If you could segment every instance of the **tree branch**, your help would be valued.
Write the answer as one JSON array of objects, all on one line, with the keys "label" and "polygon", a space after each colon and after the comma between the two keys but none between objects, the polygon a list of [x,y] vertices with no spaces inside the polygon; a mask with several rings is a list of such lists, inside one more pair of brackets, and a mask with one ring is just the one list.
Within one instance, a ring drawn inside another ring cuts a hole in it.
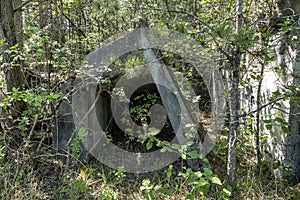
[{"label": "tree branch", "polygon": [[21,4],[21,5],[16,8],[15,7],[13,11],[15,12],[19,11],[25,6],[32,1],[34,0],[28,0],[24,2]]},{"label": "tree branch", "polygon": [[[199,23],[203,24],[204,25],[212,32],[218,33],[217,34],[218,36],[223,39],[221,35],[217,32],[215,31],[213,27],[208,24],[208,23],[201,19],[197,16],[192,13],[186,12],[187,11],[177,10],[170,10],[167,6],[167,9],[161,8],[152,8],[140,7],[137,9],[146,10],[150,10],[166,12],[171,13],[177,13],[186,15],[191,17],[199,21]],[[208,33],[212,38],[217,47],[218,50],[229,59],[232,59],[232,55],[228,54],[219,44],[216,37],[213,34],[209,33]],[[124,8],[130,9],[134,9],[134,7],[130,6],[124,6]]]},{"label": "tree branch", "polygon": [[253,114],[261,110],[266,107],[279,101],[289,97],[291,95],[280,97],[269,102],[263,105],[258,108],[247,113],[244,113],[238,116],[242,117],[245,117]]},{"label": "tree branch", "polygon": [[66,15],[65,16],[64,12],[62,12],[63,16],[68,20],[71,25],[72,26],[83,36],[86,38],[86,36],[84,32],[74,24],[72,20]]}]

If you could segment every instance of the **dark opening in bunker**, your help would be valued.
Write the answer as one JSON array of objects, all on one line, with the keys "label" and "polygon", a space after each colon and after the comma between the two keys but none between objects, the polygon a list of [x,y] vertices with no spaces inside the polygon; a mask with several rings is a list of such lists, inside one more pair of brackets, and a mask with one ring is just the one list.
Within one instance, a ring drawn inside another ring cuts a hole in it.
[{"label": "dark opening in bunker", "polygon": [[[115,145],[128,151],[135,152],[148,152],[153,151],[159,149],[154,143],[152,148],[146,150],[146,146],[147,140],[140,142],[138,137],[134,137],[123,130],[119,127],[115,120],[115,117],[121,117],[119,116],[113,116],[112,111],[112,98],[111,94],[107,91],[103,91],[98,94],[99,95],[98,99],[96,103],[96,112],[98,120],[102,130],[106,132],[106,137],[110,139]],[[130,123],[133,123],[142,128],[140,129],[146,131],[143,126],[151,124],[151,122],[157,121],[159,119],[151,119],[151,107],[154,105],[161,105],[163,108],[163,104],[156,86],[155,84],[147,84],[138,88],[132,95],[129,99],[129,109],[131,121]],[[167,141],[169,142],[173,140],[175,136],[175,133],[165,111],[166,116],[154,116],[157,117],[165,117],[163,125],[156,137],[158,139],[161,141]],[[143,135],[143,132],[139,133]],[[177,106],[178,110],[180,108]]]}]

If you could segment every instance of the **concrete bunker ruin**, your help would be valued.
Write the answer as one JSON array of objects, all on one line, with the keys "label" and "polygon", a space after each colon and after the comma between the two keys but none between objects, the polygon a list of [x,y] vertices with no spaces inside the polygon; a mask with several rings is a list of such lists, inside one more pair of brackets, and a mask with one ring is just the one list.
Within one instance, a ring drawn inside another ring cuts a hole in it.
[{"label": "concrete bunker ruin", "polygon": [[[145,151],[143,141],[136,149],[130,144],[137,144],[136,138],[140,139],[139,134],[143,133],[148,134],[147,128],[155,128],[155,135],[168,140],[176,141],[180,146],[190,142],[189,150],[194,150],[205,156],[208,153],[216,140],[216,136],[210,137],[201,137],[201,133],[193,131],[191,124],[196,126],[199,122],[198,115],[199,107],[203,110],[213,113],[212,117],[218,119],[213,121],[214,125],[209,128],[216,133],[219,129],[219,125],[223,123],[222,115],[224,114],[225,102],[222,96],[223,92],[221,80],[218,74],[211,66],[211,61],[207,61],[207,57],[199,55],[199,51],[195,48],[179,50],[188,42],[179,37],[177,33],[167,33],[166,39],[164,33],[161,29],[157,33],[162,33],[158,46],[149,43],[147,34],[151,32],[147,29],[138,29],[129,33],[124,37],[112,42],[93,52],[87,56],[88,64],[82,70],[80,77],[73,82],[73,94],[69,97],[70,102],[63,102],[59,110],[53,134],[54,148],[69,153],[71,142],[83,126],[90,134],[84,137],[80,158],[89,161],[90,153],[99,160],[106,159],[104,155],[113,155],[115,147],[119,145],[120,152],[125,153],[120,159],[135,162],[126,171],[133,172],[146,169],[151,171],[159,168],[151,168],[150,164],[143,163],[137,154],[127,153]],[[171,49],[174,41],[183,42],[175,52],[169,51],[159,46],[166,42]],[[186,159],[188,164],[193,170],[199,170],[200,164],[199,158]],[[102,146],[110,145],[114,143],[110,150],[104,151],[95,143],[105,141]],[[156,99],[147,99],[148,94],[156,94]],[[197,101],[195,91],[204,101]],[[107,166],[115,166],[119,164],[116,160]],[[149,151],[158,147],[154,145],[145,149]],[[199,146],[200,140],[204,140],[205,145]],[[171,62],[174,58],[182,61]],[[200,124],[202,132],[204,131],[203,124]],[[169,59],[165,54],[172,55]],[[123,113],[127,117],[124,121]],[[157,159],[160,155],[155,155]],[[197,65],[197,71],[194,66]]]},{"label": "concrete bunker ruin", "polygon": [[[130,139],[130,135],[126,134],[117,124],[112,112],[112,106],[118,106],[112,102],[112,93],[115,88],[116,84],[124,73],[124,66],[121,66],[122,69],[119,74],[107,72],[106,72],[102,82],[100,81],[97,87],[95,95],[95,103],[97,120],[101,128],[111,140],[114,144],[129,151],[136,152],[146,151],[145,143],[143,144],[137,141],[137,138],[133,139]],[[63,153],[68,153],[68,147],[69,140],[75,138],[77,133],[73,134],[75,132],[79,132],[76,129],[73,116],[74,112],[72,105],[72,95],[69,95],[68,101],[64,100],[59,107],[56,119],[52,130],[53,134],[54,148]],[[144,104],[149,104],[148,108],[149,110],[152,105],[158,104],[164,106],[158,90],[151,77],[150,74],[143,73],[143,76],[147,76],[146,78],[151,79],[150,83],[138,87],[129,98],[129,109],[132,110],[136,107],[143,107]],[[193,66],[187,63],[178,73],[180,73],[189,80],[197,96],[201,96],[201,97],[198,103],[200,111],[203,113],[209,113],[211,108],[211,104],[209,92],[200,74],[195,70]],[[164,123],[161,130],[157,136],[160,140],[169,142],[176,137],[174,129],[168,116],[161,116],[161,119]],[[61,87],[61,91],[65,94],[72,90],[77,90],[73,88],[75,80],[71,79]],[[135,88],[137,86],[131,85],[131,83],[136,84],[135,79],[144,79],[137,74],[138,75],[131,74],[126,78],[127,87],[131,87]],[[90,154],[82,144],[81,148],[80,159],[87,161],[91,158]],[[140,127],[140,131],[143,131],[142,122],[137,118],[136,113],[132,112],[131,115],[131,119],[136,125]],[[114,62],[119,62],[120,60],[124,63],[128,57],[135,53],[130,51],[130,53],[119,58]],[[175,99],[173,107],[175,108],[175,112],[180,112],[180,106],[174,95],[171,99]],[[151,95],[155,96],[155,99],[137,99],[137,97],[144,97]],[[152,118],[148,115],[146,121],[147,124],[151,123]],[[154,145],[149,151],[156,150],[158,147]],[[172,91],[168,91],[168,96],[173,95]],[[85,99],[82,99],[82,104],[85,105]],[[143,70],[143,66],[139,69]],[[150,105],[148,101],[152,101]]]}]

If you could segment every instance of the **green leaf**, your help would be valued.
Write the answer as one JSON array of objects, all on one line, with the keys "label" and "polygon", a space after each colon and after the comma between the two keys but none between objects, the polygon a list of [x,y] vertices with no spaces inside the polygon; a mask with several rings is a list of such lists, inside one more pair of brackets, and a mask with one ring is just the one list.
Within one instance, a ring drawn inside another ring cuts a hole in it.
[{"label": "green leaf", "polygon": [[231,196],[232,192],[232,189],[229,185],[227,188],[223,188],[223,190],[222,190],[227,196]]},{"label": "green leaf", "polygon": [[148,141],[146,145],[146,149],[149,150],[152,148],[153,144],[153,142],[152,141]]},{"label": "green leaf", "polygon": [[201,160],[207,163],[210,161],[205,157],[202,157]]},{"label": "green leaf", "polygon": [[153,199],[153,195],[152,192],[146,192],[145,197],[147,200],[152,200]]},{"label": "green leaf", "polygon": [[186,181],[186,185],[190,186],[191,185],[198,185],[199,183],[200,182],[196,179],[194,178],[190,178]]},{"label": "green leaf", "polygon": [[192,151],[187,153],[187,156],[188,154],[191,158],[195,159],[200,157],[199,156],[198,151],[194,150]]},{"label": "green leaf", "polygon": [[272,125],[271,124],[267,124],[266,127],[267,130],[271,130],[272,129]]},{"label": "green leaf", "polygon": [[198,181],[197,186],[200,187],[204,186],[209,185],[209,182],[203,178],[202,178]]},{"label": "green leaf", "polygon": [[158,192],[163,193],[161,194],[172,195],[173,193],[171,189],[170,190],[170,185],[169,184],[165,184],[162,188],[158,189]]},{"label": "green leaf", "polygon": [[223,185],[222,184],[221,180],[217,177],[212,177],[211,179],[212,183],[219,185]]},{"label": "green leaf", "polygon": [[280,102],[276,102],[275,104],[278,108],[282,108],[282,104]]},{"label": "green leaf", "polygon": [[281,95],[282,93],[278,90],[273,92],[272,93],[273,98],[275,98]]},{"label": "green leaf", "polygon": [[17,88],[13,87],[12,91],[14,92],[18,92],[19,90],[19,88]]},{"label": "green leaf", "polygon": [[160,130],[153,127],[151,127],[152,128],[149,128],[148,132],[150,133],[148,134],[154,136],[159,134],[160,132]]},{"label": "green leaf", "polygon": [[169,179],[172,175],[172,171],[173,167],[172,165],[169,165],[167,172],[167,176]]},{"label": "green leaf", "polygon": [[287,134],[291,132],[290,131],[289,127],[285,126],[282,126],[282,128],[283,132]]},{"label": "green leaf", "polygon": [[285,122],[282,118],[278,117],[276,117],[275,120],[276,121],[280,123],[285,123]]},{"label": "green leaf", "polygon": [[39,48],[38,50],[37,48],[36,55],[37,57],[41,57],[42,53],[43,53],[43,49]]},{"label": "green leaf", "polygon": [[280,165],[280,162],[279,161],[275,161],[273,164],[273,169],[277,169]]},{"label": "green leaf", "polygon": [[198,178],[201,178],[203,176],[201,172],[199,171],[195,172],[193,172],[193,175]]},{"label": "green leaf", "polygon": [[204,168],[203,171],[203,175],[204,173],[205,177],[209,177],[208,178],[212,176],[213,172],[208,168]]}]

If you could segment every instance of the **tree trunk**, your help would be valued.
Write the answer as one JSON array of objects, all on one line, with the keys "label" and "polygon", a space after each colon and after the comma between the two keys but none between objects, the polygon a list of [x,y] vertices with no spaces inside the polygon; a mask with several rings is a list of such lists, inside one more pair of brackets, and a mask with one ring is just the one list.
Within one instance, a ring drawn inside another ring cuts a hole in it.
[{"label": "tree trunk", "polygon": [[[288,54],[293,55],[292,60],[292,72],[294,93],[290,99],[290,108],[289,117],[290,133],[284,136],[283,152],[282,167],[283,165],[281,176],[286,179],[290,182],[295,184],[300,182],[300,95],[298,90],[296,90],[300,88],[300,51],[299,42],[295,43],[287,43],[285,49],[289,49],[294,52],[290,52],[286,50],[281,52],[280,58]],[[300,18],[299,20],[300,6],[300,0],[288,0],[286,1],[280,0],[277,1],[278,13],[283,16],[291,18],[295,26],[299,26]],[[288,41],[292,38],[299,37],[300,35],[297,29],[296,31],[292,31],[286,36],[290,38],[286,41]],[[284,36],[283,39],[287,39]]]},{"label": "tree trunk", "polygon": [[[290,133],[286,137],[284,148],[284,155],[283,166],[285,167],[283,173],[283,177],[287,179],[293,183],[300,183],[300,93],[298,90],[290,99],[290,111],[289,115]],[[293,86],[296,88],[300,88],[300,50],[299,45],[295,49],[295,56],[293,59]]]},{"label": "tree trunk", "polygon": [[[5,78],[7,87],[7,91],[9,92],[13,91],[13,88],[19,88],[21,91],[24,87],[24,73],[23,75],[20,59],[15,59],[19,51],[19,47],[17,46],[18,42],[16,32],[15,22],[13,4],[13,0],[1,0],[0,3],[1,12],[0,13],[1,28],[0,33],[0,37],[5,39],[2,54]],[[18,117],[25,108],[25,103],[20,101],[13,102],[13,107],[11,111],[13,117]],[[16,52],[9,51],[13,49],[18,51]],[[20,24],[22,22],[17,22],[16,24]],[[17,34],[20,34],[19,31]]]},{"label": "tree trunk", "polygon": [[[230,101],[229,105],[230,109],[230,116],[229,139],[229,145],[228,152],[227,169],[228,181],[229,185],[233,188],[235,187],[236,179],[236,142],[239,123],[239,118],[238,113],[240,106],[240,99],[239,88],[238,88],[240,80],[240,71],[241,51],[237,43],[236,49],[234,49],[233,56],[230,61],[230,65],[231,69],[230,76],[231,86]],[[236,0],[236,11],[237,15],[236,20],[236,35],[240,29],[242,25],[242,0]]]}]

